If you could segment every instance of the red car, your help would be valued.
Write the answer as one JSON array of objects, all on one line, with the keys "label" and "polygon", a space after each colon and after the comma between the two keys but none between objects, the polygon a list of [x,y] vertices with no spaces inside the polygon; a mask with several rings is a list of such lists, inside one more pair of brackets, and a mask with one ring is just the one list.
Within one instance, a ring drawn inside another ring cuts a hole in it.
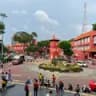
[{"label": "red car", "polygon": [[92,80],[90,80],[89,85],[89,86],[91,89],[91,91],[96,91],[96,82]]}]

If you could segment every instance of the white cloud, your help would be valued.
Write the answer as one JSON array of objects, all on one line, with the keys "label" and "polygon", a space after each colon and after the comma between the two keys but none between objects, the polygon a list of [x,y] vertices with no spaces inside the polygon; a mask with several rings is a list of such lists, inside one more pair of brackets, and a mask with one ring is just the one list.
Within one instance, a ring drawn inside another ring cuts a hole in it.
[{"label": "white cloud", "polygon": [[28,12],[25,10],[14,10],[10,13],[17,15],[26,15]]},{"label": "white cloud", "polygon": [[35,17],[40,24],[40,28],[42,32],[46,32],[47,35],[50,35],[54,32],[56,32],[56,28],[58,27],[59,23],[58,21],[50,17],[45,11],[41,10],[37,10],[34,14]]},{"label": "white cloud", "polygon": [[37,20],[43,24],[58,25],[59,24],[58,21],[48,16],[48,15],[45,11],[41,10],[37,10],[34,14]]}]

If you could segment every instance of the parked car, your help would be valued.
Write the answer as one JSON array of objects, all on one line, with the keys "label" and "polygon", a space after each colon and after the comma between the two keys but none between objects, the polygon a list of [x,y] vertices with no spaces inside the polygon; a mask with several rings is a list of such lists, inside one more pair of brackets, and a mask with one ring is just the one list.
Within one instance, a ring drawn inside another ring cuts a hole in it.
[{"label": "parked car", "polygon": [[78,61],[77,64],[82,67],[88,67],[88,65],[83,61]]},{"label": "parked car", "polygon": [[25,61],[33,62],[32,61],[34,60],[32,56],[25,56]]},{"label": "parked car", "polygon": [[12,63],[14,65],[22,64],[25,60],[24,55],[17,55],[15,56],[14,57]]}]

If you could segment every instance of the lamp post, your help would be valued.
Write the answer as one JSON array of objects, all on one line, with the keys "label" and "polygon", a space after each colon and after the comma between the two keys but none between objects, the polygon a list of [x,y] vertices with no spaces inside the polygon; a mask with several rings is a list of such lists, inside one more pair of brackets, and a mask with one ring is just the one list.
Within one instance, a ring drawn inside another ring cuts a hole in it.
[{"label": "lamp post", "polygon": [[0,25],[0,39],[1,43],[0,41],[1,45],[1,51],[2,61],[3,59],[3,54],[4,56],[3,51],[3,36],[5,27],[4,20],[3,22],[4,18],[7,18],[7,15],[4,13],[0,13],[0,20],[1,18]]},{"label": "lamp post", "polygon": [[1,56],[3,62],[3,37],[4,31],[2,30],[0,30],[0,38],[1,50]]}]

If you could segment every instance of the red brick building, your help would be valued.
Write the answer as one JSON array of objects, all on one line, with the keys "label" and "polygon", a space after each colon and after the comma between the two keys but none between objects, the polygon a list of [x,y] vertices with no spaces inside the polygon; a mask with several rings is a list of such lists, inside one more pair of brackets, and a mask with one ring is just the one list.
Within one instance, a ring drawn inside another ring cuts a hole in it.
[{"label": "red brick building", "polygon": [[78,60],[82,60],[90,58],[96,58],[96,31],[92,31],[94,30],[87,32],[83,33],[80,35],[74,38],[71,42],[72,49],[74,53],[74,57]]},{"label": "red brick building", "polygon": [[[7,46],[9,50],[14,52],[20,54],[24,53],[24,51],[29,45],[30,44],[18,43],[17,42],[11,45]],[[31,43],[35,45],[39,44],[38,43],[36,39],[33,39]]]},{"label": "red brick building", "polygon": [[17,43],[9,46],[8,47],[9,50],[20,54],[20,53],[24,53],[24,51],[27,46],[27,45],[21,43]]}]

